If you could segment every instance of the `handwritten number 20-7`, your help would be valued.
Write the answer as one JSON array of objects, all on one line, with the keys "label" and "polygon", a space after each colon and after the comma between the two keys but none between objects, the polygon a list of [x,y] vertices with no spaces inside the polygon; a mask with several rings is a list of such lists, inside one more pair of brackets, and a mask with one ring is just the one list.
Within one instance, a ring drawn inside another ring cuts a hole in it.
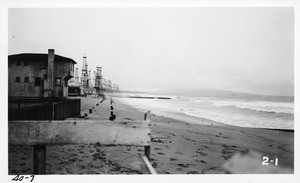
[{"label": "handwritten number 20-7", "polygon": [[26,177],[18,175],[11,180],[13,181],[20,181],[24,180],[25,177],[26,179],[30,177],[31,177],[30,183],[31,182],[34,180],[34,175],[30,175],[29,177]]}]

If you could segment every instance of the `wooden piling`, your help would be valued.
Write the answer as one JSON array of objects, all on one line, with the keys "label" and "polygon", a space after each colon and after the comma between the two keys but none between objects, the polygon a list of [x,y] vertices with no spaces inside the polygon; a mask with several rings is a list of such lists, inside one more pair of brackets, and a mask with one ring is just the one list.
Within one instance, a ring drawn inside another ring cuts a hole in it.
[{"label": "wooden piling", "polygon": [[45,174],[46,172],[46,145],[34,145],[33,161],[34,167],[34,174]]},{"label": "wooden piling", "polygon": [[150,146],[145,146],[145,155],[150,161],[150,152],[151,154],[150,150]]},{"label": "wooden piling", "polygon": [[[145,146],[145,155],[149,160],[150,162],[150,152],[151,154],[150,149],[150,144],[149,146]],[[150,111],[146,112],[148,113],[145,113],[144,117],[144,121],[149,121],[150,119],[149,120],[150,116]]]}]

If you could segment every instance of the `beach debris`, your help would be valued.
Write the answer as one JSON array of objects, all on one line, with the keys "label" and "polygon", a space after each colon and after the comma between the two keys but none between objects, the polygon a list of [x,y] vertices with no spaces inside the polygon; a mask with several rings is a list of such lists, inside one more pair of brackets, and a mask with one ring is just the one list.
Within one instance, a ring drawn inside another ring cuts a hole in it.
[{"label": "beach debris", "polygon": [[162,138],[156,137],[152,138],[151,137],[151,142],[165,143],[165,139],[164,141],[162,140],[160,139]]}]

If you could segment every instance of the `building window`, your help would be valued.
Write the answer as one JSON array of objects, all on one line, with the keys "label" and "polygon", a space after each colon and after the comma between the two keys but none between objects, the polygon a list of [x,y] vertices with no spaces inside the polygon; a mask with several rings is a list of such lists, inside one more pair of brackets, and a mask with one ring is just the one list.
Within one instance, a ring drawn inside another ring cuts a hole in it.
[{"label": "building window", "polygon": [[24,80],[25,83],[29,83],[29,77],[25,77]]},{"label": "building window", "polygon": [[44,70],[45,70],[47,66],[47,62],[45,61],[41,61],[41,63],[40,68]]},{"label": "building window", "polygon": [[24,61],[24,66],[28,66],[28,61]]},{"label": "building window", "polygon": [[15,82],[20,83],[20,77],[16,77],[16,78]]},{"label": "building window", "polygon": [[61,86],[61,78],[55,78],[55,86]]},{"label": "building window", "polygon": [[46,74],[44,74],[44,80],[47,80],[48,75]]},{"label": "building window", "polygon": [[35,77],[35,86],[40,86],[41,84],[41,77]]},{"label": "building window", "polygon": [[16,65],[18,66],[22,65],[20,63],[20,61],[17,61]]}]

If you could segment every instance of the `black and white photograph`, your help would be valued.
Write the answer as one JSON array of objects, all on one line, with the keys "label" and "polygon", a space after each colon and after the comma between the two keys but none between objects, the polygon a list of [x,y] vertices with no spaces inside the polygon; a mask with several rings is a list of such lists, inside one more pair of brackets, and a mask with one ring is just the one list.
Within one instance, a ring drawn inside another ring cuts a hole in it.
[{"label": "black and white photograph", "polygon": [[251,175],[262,174],[266,175],[275,174],[295,175],[295,113],[295,8],[291,6],[173,6],[77,7],[29,7],[7,7],[7,35],[6,74],[7,82],[4,87],[7,91],[7,95],[1,95],[8,102],[2,106],[8,111],[1,114],[7,117],[6,122],[7,144],[7,172],[12,182],[25,180],[35,182],[40,175],[55,176],[87,175],[91,176],[112,175],[117,177],[121,175],[138,175],[143,174],[192,176],[212,173],[216,177],[225,174]]}]

